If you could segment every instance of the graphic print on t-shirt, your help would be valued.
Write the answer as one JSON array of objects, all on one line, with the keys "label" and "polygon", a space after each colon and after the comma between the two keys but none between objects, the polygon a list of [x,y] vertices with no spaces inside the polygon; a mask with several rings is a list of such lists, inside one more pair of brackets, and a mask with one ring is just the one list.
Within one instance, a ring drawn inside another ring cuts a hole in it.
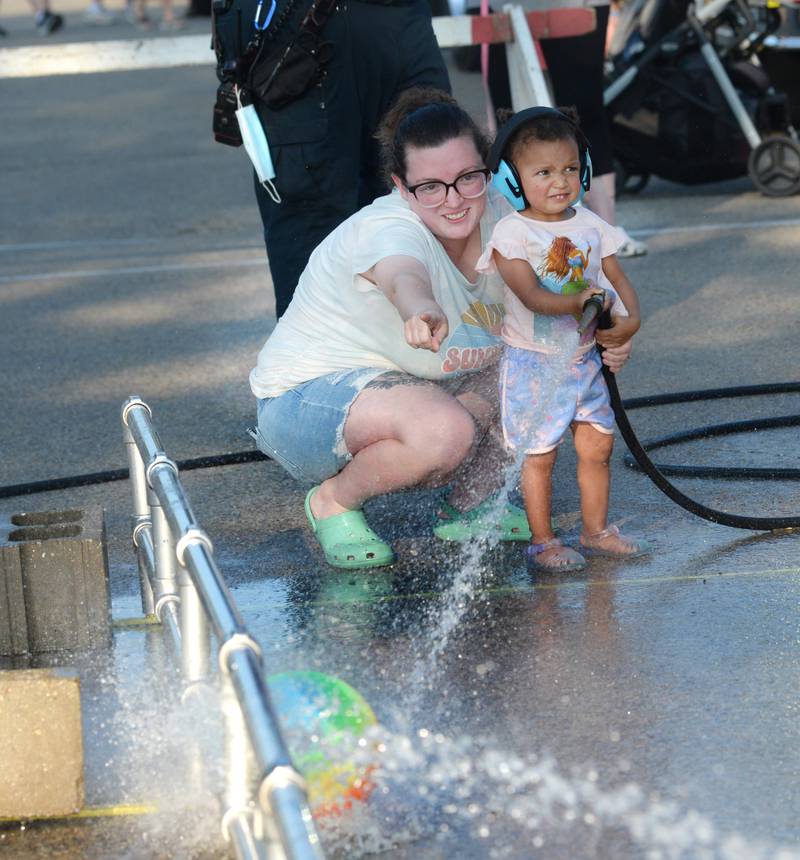
[{"label": "graphic print on t-shirt", "polygon": [[498,343],[504,312],[503,303],[486,304],[480,301],[475,301],[467,307],[461,316],[462,323],[447,340],[447,346],[442,364],[442,370],[446,373],[452,373],[461,370],[477,370],[488,364],[496,358],[503,346]]},{"label": "graphic print on t-shirt", "polygon": [[[589,265],[592,247],[588,241],[574,240],[566,236],[556,236],[543,255],[540,263],[536,270],[542,286],[554,293],[568,295],[580,293],[591,285],[583,276]],[[555,318],[537,314],[534,320],[534,339],[547,339],[552,332],[552,328]],[[579,313],[575,319],[581,319]]]}]

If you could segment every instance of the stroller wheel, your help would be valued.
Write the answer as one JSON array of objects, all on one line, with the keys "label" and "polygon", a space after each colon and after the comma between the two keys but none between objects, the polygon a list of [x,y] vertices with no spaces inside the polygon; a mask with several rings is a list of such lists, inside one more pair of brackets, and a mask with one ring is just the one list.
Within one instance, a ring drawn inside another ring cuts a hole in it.
[{"label": "stroller wheel", "polygon": [[788,196],[800,191],[800,145],[787,136],[777,135],[766,138],[751,152],[748,162],[748,171],[754,184],[764,196],[777,197]]},{"label": "stroller wheel", "polygon": [[615,192],[616,196],[620,196],[628,194],[638,194],[644,189],[648,182],[650,177],[650,173],[631,173],[619,160],[614,160],[615,182]]}]

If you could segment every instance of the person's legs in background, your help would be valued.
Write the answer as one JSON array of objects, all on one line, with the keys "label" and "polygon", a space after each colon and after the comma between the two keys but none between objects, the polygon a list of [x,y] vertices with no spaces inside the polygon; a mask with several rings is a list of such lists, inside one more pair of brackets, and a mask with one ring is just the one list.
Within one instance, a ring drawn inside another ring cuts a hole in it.
[{"label": "person's legs in background", "polygon": [[91,0],[84,13],[84,20],[88,23],[101,26],[113,24],[117,22],[118,18],[116,14],[106,8],[101,0]]},{"label": "person's legs in background", "polygon": [[147,13],[145,0],[127,0],[125,15],[129,23],[133,24],[143,30],[148,30],[152,28],[152,22]]},{"label": "person's legs in background", "polygon": [[174,10],[173,0],[161,0],[162,12],[162,19],[159,25],[159,29],[163,31],[171,31],[183,29],[187,26],[184,16],[176,17]]},{"label": "person's legs in background", "polygon": [[[615,188],[612,141],[603,103],[603,72],[606,36],[609,14],[609,6],[596,7],[597,27],[592,33],[581,36],[542,40],[540,44],[545,55],[557,106],[573,106],[577,109],[581,127],[590,143],[593,166],[592,188],[585,198],[588,206],[609,223],[616,225]],[[504,44],[490,45],[489,84],[495,109],[512,108],[507,64]],[[630,237],[624,230],[626,241],[618,256],[636,256],[646,253],[646,245]]]},{"label": "person's legs in background", "polygon": [[[577,37],[542,40],[541,45],[548,67],[557,105],[573,106],[577,109],[581,128],[590,143],[593,172],[591,188],[585,198],[586,205],[607,222],[616,226],[615,183],[612,140],[603,100],[603,73],[606,37],[609,15],[609,6],[596,6],[597,26],[593,32]],[[624,230],[626,241],[616,254],[622,257],[637,256],[646,253],[646,245],[630,237]]]},{"label": "person's legs in background", "polygon": [[[609,6],[594,7],[597,15],[597,26],[594,32],[582,36],[542,41],[542,48],[547,61],[557,105],[574,105],[577,109],[582,130],[590,142],[593,167],[592,186],[585,199],[586,204],[609,224],[616,225],[615,182],[612,142],[603,100],[603,70]],[[646,246],[628,235],[621,227],[627,240],[617,253],[622,257],[637,256],[646,253]]]},{"label": "person's legs in background", "polygon": [[63,25],[63,16],[52,12],[50,8],[49,0],[29,0],[34,11],[34,20],[35,26],[40,35],[47,36],[59,30]]}]

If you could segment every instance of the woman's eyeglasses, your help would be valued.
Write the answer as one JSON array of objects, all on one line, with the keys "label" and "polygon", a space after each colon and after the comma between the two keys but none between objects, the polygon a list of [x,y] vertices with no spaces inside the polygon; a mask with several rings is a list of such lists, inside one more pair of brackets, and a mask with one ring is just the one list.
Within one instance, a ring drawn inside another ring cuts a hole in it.
[{"label": "woman's eyeglasses", "polygon": [[471,199],[479,197],[485,193],[491,171],[487,169],[469,171],[459,176],[451,183],[436,180],[428,181],[412,186],[406,185],[407,190],[412,193],[419,203],[426,208],[433,208],[445,202],[450,188],[454,188],[462,198]]}]

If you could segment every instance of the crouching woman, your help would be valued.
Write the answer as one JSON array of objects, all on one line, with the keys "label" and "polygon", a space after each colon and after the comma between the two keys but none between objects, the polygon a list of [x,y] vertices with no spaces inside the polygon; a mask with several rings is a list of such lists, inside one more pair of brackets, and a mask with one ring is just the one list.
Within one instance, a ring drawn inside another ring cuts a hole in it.
[{"label": "crouching woman", "polygon": [[[503,286],[497,274],[479,274],[474,268],[497,220],[512,211],[504,199],[489,188],[490,173],[484,165],[489,142],[467,113],[445,92],[419,88],[406,91],[385,117],[379,130],[384,170],[395,188],[342,223],[313,252],[288,308],[261,351],[249,382],[258,402],[258,445],[297,479],[311,485],[305,500],[305,513],[330,565],[345,568],[365,568],[391,564],[394,550],[370,528],[360,508],[369,498],[416,486],[449,485],[432,531],[442,540],[464,540],[494,531],[501,540],[531,540],[524,511],[512,505],[497,506],[492,498],[502,484],[507,460],[500,433],[497,378]],[[608,351],[607,363],[621,367],[627,350]]]}]

